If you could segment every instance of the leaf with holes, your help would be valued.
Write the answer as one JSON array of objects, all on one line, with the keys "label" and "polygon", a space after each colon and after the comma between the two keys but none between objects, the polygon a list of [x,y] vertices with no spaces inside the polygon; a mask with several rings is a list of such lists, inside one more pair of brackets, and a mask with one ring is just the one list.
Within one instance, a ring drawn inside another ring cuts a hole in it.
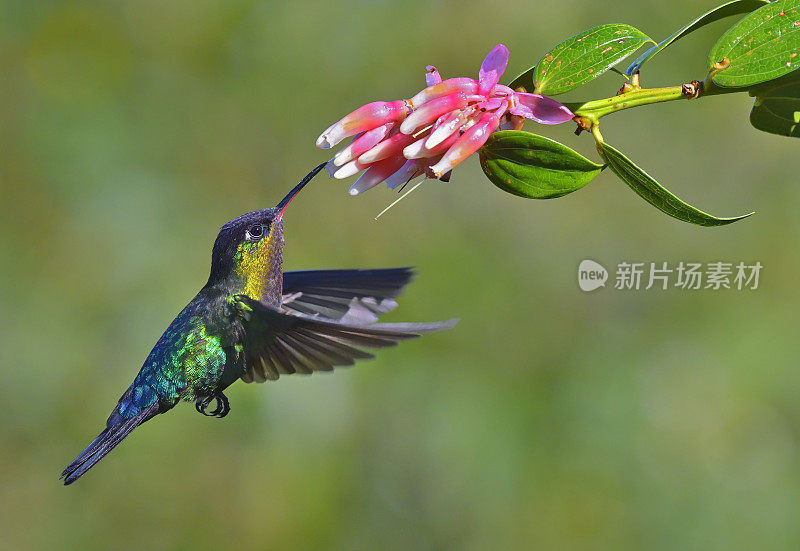
[{"label": "leaf with holes", "polygon": [[758,9],[741,20],[724,34],[713,47],[708,58],[708,71],[714,71],[718,64],[729,66],[714,73],[712,83],[725,87],[746,87],[777,78],[800,67],[800,0],[777,0]]},{"label": "leaf with holes", "polygon": [[543,57],[536,66],[534,76],[535,92],[551,96],[566,92],[586,83],[599,76],[640,48],[646,42],[655,42],[639,30],[625,24],[609,24],[592,28],[559,44]]},{"label": "leaf with holes", "polygon": [[668,215],[680,220],[703,226],[714,226],[725,225],[749,216],[753,213],[731,218],[718,218],[704,212],[684,202],[670,192],[619,151],[605,143],[597,143],[597,151],[615,174],[621,179],[635,192],[649,203]]},{"label": "leaf with holes", "polygon": [[751,12],[756,9],[768,3],[768,0],[733,0],[717,7],[696,18],[678,30],[670,36],[658,44],[648,49],[631,64],[626,71],[626,75],[630,76],[639,71],[641,67],[654,56],[676,41],[692,32],[720,19],[727,17]]},{"label": "leaf with holes", "polygon": [[800,82],[791,82],[777,86],[757,95],[750,114],[750,122],[756,128],[766,132],[789,137],[800,137]]},{"label": "leaf with holes", "polygon": [[557,198],[582,188],[603,170],[604,166],[592,162],[570,148],[556,141],[531,133],[520,131],[501,131],[493,134],[479,152],[481,167],[489,179],[498,187],[512,194],[527,198],[542,199]]}]

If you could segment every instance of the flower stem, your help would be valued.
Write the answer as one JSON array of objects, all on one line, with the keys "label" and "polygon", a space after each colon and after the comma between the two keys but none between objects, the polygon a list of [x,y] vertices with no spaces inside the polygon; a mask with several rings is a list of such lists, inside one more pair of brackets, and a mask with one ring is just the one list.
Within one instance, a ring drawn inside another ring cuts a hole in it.
[{"label": "flower stem", "polygon": [[595,122],[602,117],[615,112],[639,106],[688,98],[685,94],[681,85],[672,87],[645,89],[636,89],[613,97],[576,104],[566,104],[576,116]]},{"label": "flower stem", "polygon": [[599,124],[594,124],[591,129],[591,132],[594,138],[597,143],[603,143],[604,141],[601,133],[599,128]]}]

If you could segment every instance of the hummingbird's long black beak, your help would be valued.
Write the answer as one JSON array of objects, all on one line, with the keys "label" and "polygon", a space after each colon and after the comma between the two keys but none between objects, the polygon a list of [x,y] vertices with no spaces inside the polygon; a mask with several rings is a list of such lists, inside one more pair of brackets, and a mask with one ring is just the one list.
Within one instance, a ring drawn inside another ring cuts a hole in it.
[{"label": "hummingbird's long black beak", "polygon": [[275,208],[278,210],[277,218],[281,219],[284,212],[292,200],[308,182],[310,182],[325,166],[328,162],[324,162],[316,167],[279,202]]}]

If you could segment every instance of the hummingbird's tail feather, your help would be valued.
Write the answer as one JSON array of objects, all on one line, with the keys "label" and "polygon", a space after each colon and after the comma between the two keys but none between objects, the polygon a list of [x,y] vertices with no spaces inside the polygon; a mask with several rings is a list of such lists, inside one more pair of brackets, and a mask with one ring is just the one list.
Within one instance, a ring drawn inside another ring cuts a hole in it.
[{"label": "hummingbird's tail feather", "polygon": [[64,485],[69,485],[77,480],[102,459],[136,428],[159,412],[159,403],[155,402],[142,410],[133,417],[129,418],[124,418],[117,416],[118,422],[110,425],[100,433],[94,441],[87,446],[85,450],[68,465],[62,473],[60,479],[64,480]]}]

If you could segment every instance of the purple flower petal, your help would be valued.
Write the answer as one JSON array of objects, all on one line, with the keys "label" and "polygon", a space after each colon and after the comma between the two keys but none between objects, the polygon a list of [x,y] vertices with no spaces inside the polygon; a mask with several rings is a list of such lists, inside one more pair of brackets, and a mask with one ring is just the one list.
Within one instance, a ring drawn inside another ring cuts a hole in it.
[{"label": "purple flower petal", "polygon": [[435,66],[429,65],[426,68],[426,86],[430,86],[441,83],[442,79],[438,71]]},{"label": "purple flower petal", "polygon": [[519,104],[517,106],[510,109],[509,108],[509,112],[514,115],[520,116],[532,120],[536,120],[532,110],[529,107]]},{"label": "purple flower petal", "polygon": [[497,44],[489,53],[482,63],[479,74],[479,93],[488,94],[498,83],[507,66],[509,58],[509,50],[504,44]]},{"label": "purple flower petal", "polygon": [[417,177],[425,175],[425,167],[429,159],[413,159],[407,161],[394,173],[385,180],[386,184],[389,189],[395,189],[395,188],[406,184]]},{"label": "purple flower petal", "polygon": [[334,160],[332,157],[327,163],[325,166],[325,169],[327,173],[329,178],[334,178],[334,173],[340,168],[334,164]]},{"label": "purple flower petal", "polygon": [[525,93],[515,93],[519,103],[518,106],[510,110],[511,114],[522,116],[533,120],[541,124],[546,124],[550,125],[559,124],[572,120],[574,115],[568,108],[559,102],[548,97],[537,94]]}]

